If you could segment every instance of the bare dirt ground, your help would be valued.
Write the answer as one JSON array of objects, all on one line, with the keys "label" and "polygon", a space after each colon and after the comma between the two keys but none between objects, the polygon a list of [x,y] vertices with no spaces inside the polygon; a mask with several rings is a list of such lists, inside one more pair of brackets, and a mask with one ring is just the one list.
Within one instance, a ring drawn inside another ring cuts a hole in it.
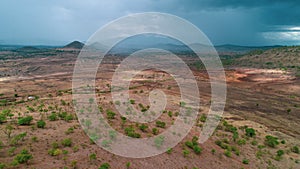
[{"label": "bare dirt ground", "polygon": [[[193,71],[198,83],[201,99],[201,110],[196,124],[186,138],[169,152],[156,156],[143,159],[132,159],[114,155],[98,147],[84,132],[78,122],[74,111],[71,92],[72,82],[72,71],[76,54],[69,54],[42,58],[31,58],[16,60],[5,60],[0,63],[3,76],[0,80],[0,99],[2,104],[0,110],[10,110],[14,116],[8,117],[6,121],[0,124],[2,131],[8,123],[14,127],[12,137],[23,132],[28,133],[24,139],[16,144],[11,144],[11,140],[0,130],[0,138],[4,145],[0,149],[0,164],[4,164],[8,168],[98,168],[104,163],[109,163],[112,169],[127,168],[190,168],[250,168],[300,168],[299,162],[300,158],[299,154],[291,151],[292,146],[300,146],[299,102],[300,98],[300,81],[287,72],[275,70],[251,69],[235,69],[226,71],[228,89],[227,101],[223,118],[214,134],[206,143],[198,145],[203,149],[201,154],[197,154],[190,148],[186,146],[186,141],[191,141],[194,136],[199,136],[203,123],[203,119],[208,111],[210,103],[210,85],[205,71]],[[176,113],[180,106],[180,91],[174,79],[166,73],[152,70],[142,71],[131,83],[130,97],[134,99],[136,108],[140,109],[138,104],[148,105],[147,99],[150,91],[158,88],[164,91],[168,98],[167,110],[158,120],[165,122],[167,127],[163,128],[157,127],[154,122],[148,124],[146,131],[141,131],[138,124],[129,121],[123,122],[112,103],[110,93],[110,80],[117,65],[118,58],[113,57],[109,60],[105,60],[101,68],[104,72],[98,72],[96,83],[97,102],[105,114],[108,109],[117,113],[114,119],[108,119],[109,123],[117,130],[125,134],[124,128],[132,126],[143,137],[150,137],[154,135],[152,128],[158,128],[160,133],[167,129],[176,118]],[[17,155],[24,147],[33,155],[33,159],[29,160],[28,164],[11,164]],[[267,146],[265,142],[265,135],[277,136],[279,143],[275,148]],[[28,115],[33,116],[33,121],[28,125],[17,125],[18,118]],[[63,112],[72,115],[73,120],[65,120],[62,116],[52,121],[48,117],[53,113],[58,115]],[[252,128],[256,131],[256,136],[250,137],[245,135],[245,126]],[[36,128],[36,122],[41,119],[46,122],[45,128]],[[239,137],[235,141],[230,126],[236,127]],[[61,141],[68,138],[72,139],[72,144],[68,146],[61,145]],[[62,151],[56,155],[50,155],[48,151],[54,148]],[[285,154],[279,157],[276,156],[278,150],[283,150]],[[31,100],[27,97],[33,95],[36,99]],[[90,158],[94,152],[97,158]],[[11,74],[11,76],[4,76],[4,74]],[[218,140],[223,144],[217,144]],[[57,147],[52,144],[58,143]],[[13,152],[9,151],[14,148]]]}]

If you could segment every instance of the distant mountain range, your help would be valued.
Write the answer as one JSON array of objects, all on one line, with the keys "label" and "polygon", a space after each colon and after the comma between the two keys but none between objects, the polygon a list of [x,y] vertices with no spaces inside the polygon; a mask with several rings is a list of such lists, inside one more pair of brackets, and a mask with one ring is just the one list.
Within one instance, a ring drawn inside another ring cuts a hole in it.
[{"label": "distant mountain range", "polygon": [[[135,51],[137,51],[141,49],[152,48],[157,48],[166,50],[174,52],[180,52],[184,53],[187,52],[191,52],[191,49],[187,46],[179,44],[164,43],[152,44],[131,44],[121,43],[111,49],[109,53],[131,53]],[[30,50],[47,49],[47,48],[51,49],[55,48],[62,49],[73,49],[77,50],[80,49],[84,47],[84,43],[78,41],[74,41],[64,46],[45,46],[41,45],[35,46],[11,45],[0,45],[0,50]],[[227,44],[225,45],[219,45],[215,46],[215,49],[220,53],[226,54],[227,53],[244,54],[254,50],[265,50],[278,47],[282,47],[280,46],[242,46]],[[94,48],[100,50],[108,49],[107,48],[107,47],[99,43],[94,43],[94,44],[87,46],[90,48]],[[194,47],[201,50],[201,49],[205,49],[207,46],[200,44],[190,44],[190,46]]]}]

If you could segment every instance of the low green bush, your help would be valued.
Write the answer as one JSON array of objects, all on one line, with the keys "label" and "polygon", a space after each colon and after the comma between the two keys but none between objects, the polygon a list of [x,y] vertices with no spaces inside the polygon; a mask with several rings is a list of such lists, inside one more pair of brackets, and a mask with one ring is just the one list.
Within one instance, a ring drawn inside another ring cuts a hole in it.
[{"label": "low green bush", "polygon": [[31,116],[25,116],[27,117],[22,117],[18,119],[18,125],[30,125],[30,124],[33,119],[33,117]]},{"label": "low green bush", "polygon": [[45,128],[46,124],[46,122],[42,120],[38,120],[40,121],[37,121],[37,127],[40,128]]}]

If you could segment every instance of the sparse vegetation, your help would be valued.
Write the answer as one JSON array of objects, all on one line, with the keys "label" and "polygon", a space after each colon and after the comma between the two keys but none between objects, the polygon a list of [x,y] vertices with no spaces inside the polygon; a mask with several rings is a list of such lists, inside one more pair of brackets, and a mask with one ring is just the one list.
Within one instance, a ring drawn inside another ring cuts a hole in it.
[{"label": "sparse vegetation", "polygon": [[37,127],[40,128],[45,128],[46,124],[46,122],[42,120],[38,120],[40,121],[37,121]]},{"label": "sparse vegetation", "polygon": [[30,124],[33,119],[33,117],[31,116],[25,116],[27,117],[22,117],[18,119],[18,125],[30,125]]},{"label": "sparse vegetation", "polygon": [[265,138],[265,144],[270,147],[274,148],[279,144],[278,139],[277,137],[274,137],[270,135],[267,135]]}]

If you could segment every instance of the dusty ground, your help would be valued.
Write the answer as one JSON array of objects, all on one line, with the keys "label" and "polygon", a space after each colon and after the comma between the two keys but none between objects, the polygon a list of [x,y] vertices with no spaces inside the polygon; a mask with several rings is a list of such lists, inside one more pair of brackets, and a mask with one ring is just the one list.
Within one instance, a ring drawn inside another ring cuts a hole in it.
[{"label": "dusty ground", "polygon": [[[25,139],[14,146],[9,145],[9,140],[2,131],[0,137],[4,145],[0,152],[0,163],[5,163],[8,168],[97,168],[104,163],[109,163],[112,168],[127,168],[126,164],[130,162],[129,168],[227,168],[299,168],[300,155],[290,151],[291,147],[300,145],[299,103],[300,97],[300,81],[287,72],[275,70],[251,69],[238,69],[226,71],[228,90],[227,102],[223,119],[213,136],[206,143],[199,145],[204,149],[200,155],[195,154],[192,150],[185,146],[185,141],[191,140],[193,136],[199,136],[203,122],[198,121],[189,134],[181,143],[174,147],[172,152],[144,159],[136,159],[126,158],[114,155],[100,148],[91,141],[81,128],[76,119],[68,121],[61,119],[51,122],[47,117],[53,112],[66,112],[75,116],[70,92],[71,86],[72,70],[76,54],[68,51],[66,55],[61,54],[53,57],[31,58],[16,60],[5,60],[0,63],[3,76],[0,80],[0,100],[7,100],[0,106],[0,110],[10,109],[14,116],[1,125],[2,130],[10,122],[14,127],[13,136],[23,132],[27,132]],[[165,73],[150,70],[140,73],[131,83],[130,96],[135,99],[136,104],[141,103],[147,106],[147,98],[150,91],[154,89],[159,88],[165,92],[169,100],[166,110],[173,112],[173,117],[165,113],[158,119],[165,122],[168,129],[176,117],[175,113],[179,107],[179,90],[173,78]],[[104,111],[110,109],[117,112],[111,102],[109,89],[110,79],[119,58],[112,57],[99,69],[106,70],[97,74],[97,101]],[[207,113],[210,103],[210,86],[205,71],[193,71],[198,83],[201,99],[201,114]],[[28,164],[10,165],[14,158],[23,148],[27,148],[34,157]],[[69,151],[56,156],[50,156],[48,152],[54,142],[60,143],[65,138],[71,138],[72,142],[71,147],[64,147],[60,144],[59,149]],[[225,150],[215,144],[215,140],[229,140],[229,145],[237,147],[240,153],[237,155],[233,150],[230,158],[224,155]],[[286,144],[280,144],[275,148],[258,148],[258,145],[264,145],[265,135],[277,136],[279,141],[285,140]],[[245,145],[240,145],[232,139],[232,133],[225,129],[224,121],[238,128],[239,138],[247,140]],[[19,116],[32,115],[34,119],[29,126],[19,126],[15,124]],[[124,133],[119,114],[109,122],[114,128]],[[140,131],[136,126],[135,130],[143,137],[153,136],[151,129],[156,127],[154,122],[148,125],[149,129],[145,132]],[[244,125],[256,129],[256,138],[245,137]],[[45,129],[36,128],[36,122],[40,119],[45,119],[46,125]],[[279,161],[275,159],[276,152],[280,149],[284,150],[285,154]],[[15,152],[11,154],[7,153],[11,147],[16,147]],[[95,152],[97,158],[92,160],[88,157]],[[28,100],[28,96],[40,97],[35,100]],[[184,157],[183,150],[189,150],[190,154]],[[125,126],[136,125],[135,123],[126,122]],[[70,128],[74,128],[73,133],[65,133]],[[249,164],[242,164],[245,159],[249,160]],[[27,106],[33,107],[35,110],[28,110]],[[160,133],[166,130],[159,128]],[[257,140],[257,145],[251,143]],[[3,75],[11,73],[9,77]]]}]

